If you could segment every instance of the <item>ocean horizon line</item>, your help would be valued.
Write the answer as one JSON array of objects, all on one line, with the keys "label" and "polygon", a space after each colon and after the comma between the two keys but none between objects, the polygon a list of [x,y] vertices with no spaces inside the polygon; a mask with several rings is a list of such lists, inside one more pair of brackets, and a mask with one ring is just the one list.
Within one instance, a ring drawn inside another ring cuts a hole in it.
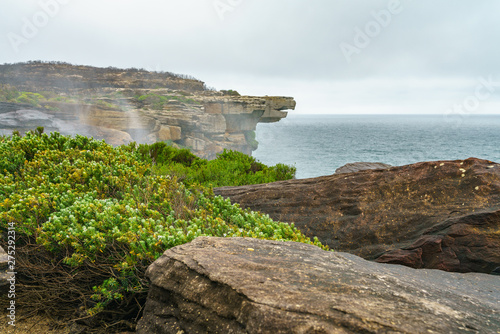
[{"label": "ocean horizon line", "polygon": [[383,113],[357,114],[339,113],[329,114],[323,113],[317,114],[301,113],[297,113],[293,111],[288,111],[288,115],[299,116],[439,116],[448,117],[446,116],[453,117],[463,117],[465,118],[473,116],[500,116],[500,113],[494,114],[495,113],[478,114],[480,113],[466,114],[452,114],[450,115],[442,113],[403,113],[399,114],[393,113]]}]

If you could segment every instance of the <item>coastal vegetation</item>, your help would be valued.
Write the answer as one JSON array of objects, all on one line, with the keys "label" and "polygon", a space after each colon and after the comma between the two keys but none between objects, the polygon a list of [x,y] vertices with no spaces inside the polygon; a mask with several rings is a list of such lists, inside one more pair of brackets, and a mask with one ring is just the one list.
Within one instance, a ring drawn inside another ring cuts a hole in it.
[{"label": "coastal vegetation", "polygon": [[[32,92],[19,90],[15,87],[8,85],[0,85],[0,102],[17,103],[28,104],[34,107],[38,107],[51,108],[45,103],[54,102],[58,102],[74,104],[91,104],[109,109],[122,110],[125,106],[116,104],[105,100],[106,98],[111,101],[118,102],[122,99],[127,98],[122,93],[108,94],[103,97],[98,95],[84,98],[80,96],[63,95],[50,91]],[[195,100],[183,94],[177,95],[164,95],[151,93],[144,95],[137,94],[133,97],[140,107],[149,107],[155,110],[161,110],[170,102],[177,102],[187,104],[198,104]]]},{"label": "coastal vegetation", "polygon": [[[15,87],[8,85],[0,85],[0,102],[19,103],[32,105],[30,106],[35,107],[43,107],[50,110],[50,106],[44,104],[50,102],[58,102],[75,104],[77,103],[81,103],[81,98],[77,96],[60,95],[50,91],[42,91],[38,93],[26,91],[20,91]],[[96,99],[96,104],[100,104],[102,102]]]},{"label": "coastal vegetation", "polygon": [[221,91],[224,95],[231,96],[241,96],[239,92],[235,90],[221,90]]},{"label": "coastal vegetation", "polygon": [[[7,63],[0,65],[0,84],[10,84],[14,86],[21,86],[27,88],[34,88],[44,90],[44,87],[57,87],[58,91],[67,93],[75,89],[83,88],[88,89],[100,88],[106,86],[105,82],[112,82],[115,86],[117,83],[116,78],[121,77],[117,80],[123,82],[128,82],[129,87],[148,89],[153,89],[159,87],[190,92],[195,92],[212,91],[214,88],[207,87],[205,83],[191,76],[164,71],[151,71],[141,68],[134,68],[122,69],[110,66],[111,67],[102,68],[72,64],[63,62],[28,61],[11,64]],[[65,76],[57,78],[52,76],[55,68],[64,72]],[[77,77],[79,81],[72,80]],[[29,78],[28,82],[25,78]]]},{"label": "coastal vegetation", "polygon": [[186,243],[200,236],[242,237],[311,243],[326,249],[316,238],[312,241],[292,225],[274,221],[264,214],[242,209],[228,200],[213,194],[212,187],[216,186],[258,183],[289,179],[294,176],[295,168],[283,165],[268,167],[241,153],[226,150],[213,161],[198,158],[186,149],[178,149],[163,143],[148,145],[131,144],[117,147],[83,136],[63,136],[57,133],[45,134],[42,127],[23,136],[16,134],[0,137],[0,228],[4,247],[8,228],[14,226],[16,234],[16,300],[23,308],[25,316],[42,312],[64,322],[78,320],[92,326],[116,326],[120,328],[131,328],[140,315],[148,289],[148,281],[144,278],[145,269],[167,249]]},{"label": "coastal vegetation", "polygon": [[8,85],[0,85],[0,102],[23,103],[32,105],[34,107],[39,107],[41,101],[45,101],[46,99],[44,96],[38,93],[28,92],[20,92],[15,88]]},{"label": "coastal vegetation", "polygon": [[166,105],[170,101],[175,101],[188,104],[196,104],[197,102],[190,98],[184,96],[166,95],[162,95],[150,93],[146,95],[136,95],[137,101],[143,105],[147,105],[151,107],[156,110],[162,110]]},{"label": "coastal vegetation", "polygon": [[266,183],[291,179],[295,177],[296,167],[280,164],[269,167],[259,162],[254,158],[240,152],[236,151],[225,150],[217,156],[217,159],[211,160],[201,159],[192,154],[190,150],[185,148],[179,149],[169,145],[164,142],[159,142],[149,145],[139,145],[136,149],[134,143],[132,145],[142,160],[152,164],[152,171],[158,175],[167,175],[174,176],[188,187],[194,185],[202,185],[206,187],[235,186]]}]

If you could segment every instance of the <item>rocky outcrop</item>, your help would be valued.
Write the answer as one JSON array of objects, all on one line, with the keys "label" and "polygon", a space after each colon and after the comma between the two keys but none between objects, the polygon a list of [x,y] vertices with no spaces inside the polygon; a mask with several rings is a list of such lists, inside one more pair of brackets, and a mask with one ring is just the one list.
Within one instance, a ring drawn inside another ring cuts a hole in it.
[{"label": "rocky outcrop", "polygon": [[[122,70],[114,68],[107,69],[59,64],[29,63],[29,64],[0,65],[0,88],[37,93],[41,96],[26,96],[17,100],[30,100],[33,104],[0,103],[0,134],[11,134],[14,129],[23,132],[43,125],[47,131],[57,131],[67,134],[91,135],[115,145],[136,141],[140,143],[153,143],[157,141],[171,141],[179,145],[191,148],[196,155],[210,159],[225,149],[237,150],[250,155],[257,145],[252,134],[259,122],[275,122],[287,116],[286,110],[294,109],[296,103],[292,97],[258,97],[242,96],[234,92],[227,94],[206,89],[203,82],[168,73],[158,73],[134,69]],[[26,122],[26,115],[30,115],[30,121]]]},{"label": "rocky outcrop", "polygon": [[334,174],[340,174],[351,173],[360,171],[364,170],[379,169],[386,169],[392,167],[391,165],[378,162],[356,162],[354,163],[349,163],[336,169]]},{"label": "rocky outcrop", "polygon": [[406,267],[369,262],[351,254],[324,251],[314,246],[296,243],[237,238],[213,238],[201,237],[190,243],[170,249],[149,267],[147,274],[151,285],[143,316],[138,325],[138,334],[175,333],[414,333],[496,333],[500,327],[500,282],[496,276],[480,274],[461,274],[432,270],[416,270]]},{"label": "rocky outcrop", "polygon": [[[207,158],[213,158],[224,149],[236,150],[250,155],[255,148],[247,134],[255,131],[258,122],[276,122],[288,115],[284,110],[294,109],[296,104],[293,98],[284,97],[214,96],[196,96],[199,105],[189,108],[184,105],[176,105],[168,106],[163,110],[142,110],[142,116],[154,120],[156,128],[143,129],[143,133],[148,133],[151,140],[171,140],[181,145],[191,147],[197,155]],[[174,127],[176,135],[170,138],[168,134]],[[169,129],[165,137],[162,132],[165,127]]]},{"label": "rocky outcrop", "polygon": [[466,160],[427,162],[387,169],[368,170],[347,174],[339,174],[311,179],[285,181],[269,184],[215,189],[214,193],[230,198],[244,207],[270,214],[273,219],[292,223],[309,237],[317,236],[321,242],[336,250],[353,253],[366,259],[382,262],[402,264],[416,268],[429,268],[460,272],[475,272],[490,273],[500,266],[500,165],[490,161],[471,158]]}]

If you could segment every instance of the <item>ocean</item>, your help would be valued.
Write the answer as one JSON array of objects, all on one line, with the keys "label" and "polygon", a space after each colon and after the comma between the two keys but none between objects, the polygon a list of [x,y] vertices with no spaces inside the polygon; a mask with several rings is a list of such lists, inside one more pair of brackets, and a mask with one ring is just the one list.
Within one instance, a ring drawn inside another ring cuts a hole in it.
[{"label": "ocean", "polygon": [[257,125],[256,138],[260,146],[252,155],[258,160],[268,165],[279,163],[294,165],[297,169],[296,178],[307,178],[333,174],[337,168],[352,162],[382,162],[395,166],[399,166],[424,161],[464,159],[474,157],[500,162],[500,115],[459,115],[455,116],[433,115],[294,115],[292,111],[287,117],[276,123],[261,123]]}]

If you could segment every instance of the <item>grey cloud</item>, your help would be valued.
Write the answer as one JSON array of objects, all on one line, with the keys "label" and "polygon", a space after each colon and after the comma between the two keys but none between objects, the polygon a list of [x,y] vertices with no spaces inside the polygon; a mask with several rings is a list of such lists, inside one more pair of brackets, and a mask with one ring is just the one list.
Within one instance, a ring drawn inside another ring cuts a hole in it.
[{"label": "grey cloud", "polygon": [[[144,67],[154,70],[166,70],[195,76],[218,88],[248,88],[248,93],[267,91],[271,94],[289,89],[290,94],[322,84],[321,93],[315,98],[326,98],[330,96],[362,96],[353,105],[368,95],[380,96],[388,103],[403,103],[401,96],[405,96],[405,101],[422,99],[433,100],[437,97],[431,92],[444,92],[440,105],[454,102],[452,97],[467,93],[469,87],[473,87],[479,76],[486,76],[492,73],[500,76],[497,66],[500,50],[496,42],[500,33],[500,23],[496,16],[500,9],[500,3],[493,0],[474,2],[467,0],[444,0],[439,2],[427,0],[400,0],[401,12],[390,17],[390,23],[369,39],[369,45],[358,50],[349,64],[340,47],[341,43],[353,44],[357,27],[364,32],[367,24],[375,22],[374,13],[387,10],[391,1],[331,0],[242,0],[238,1],[220,0],[121,1],[69,0],[40,32],[16,53],[12,49],[6,36],[10,32],[20,33],[24,18],[30,18],[41,9],[38,1],[20,1],[6,0],[0,4],[0,62],[14,62],[33,59],[58,60],[99,66]],[[214,6],[218,3],[229,5],[231,9],[223,13],[223,19]],[[58,0],[39,0],[45,3]]]}]

